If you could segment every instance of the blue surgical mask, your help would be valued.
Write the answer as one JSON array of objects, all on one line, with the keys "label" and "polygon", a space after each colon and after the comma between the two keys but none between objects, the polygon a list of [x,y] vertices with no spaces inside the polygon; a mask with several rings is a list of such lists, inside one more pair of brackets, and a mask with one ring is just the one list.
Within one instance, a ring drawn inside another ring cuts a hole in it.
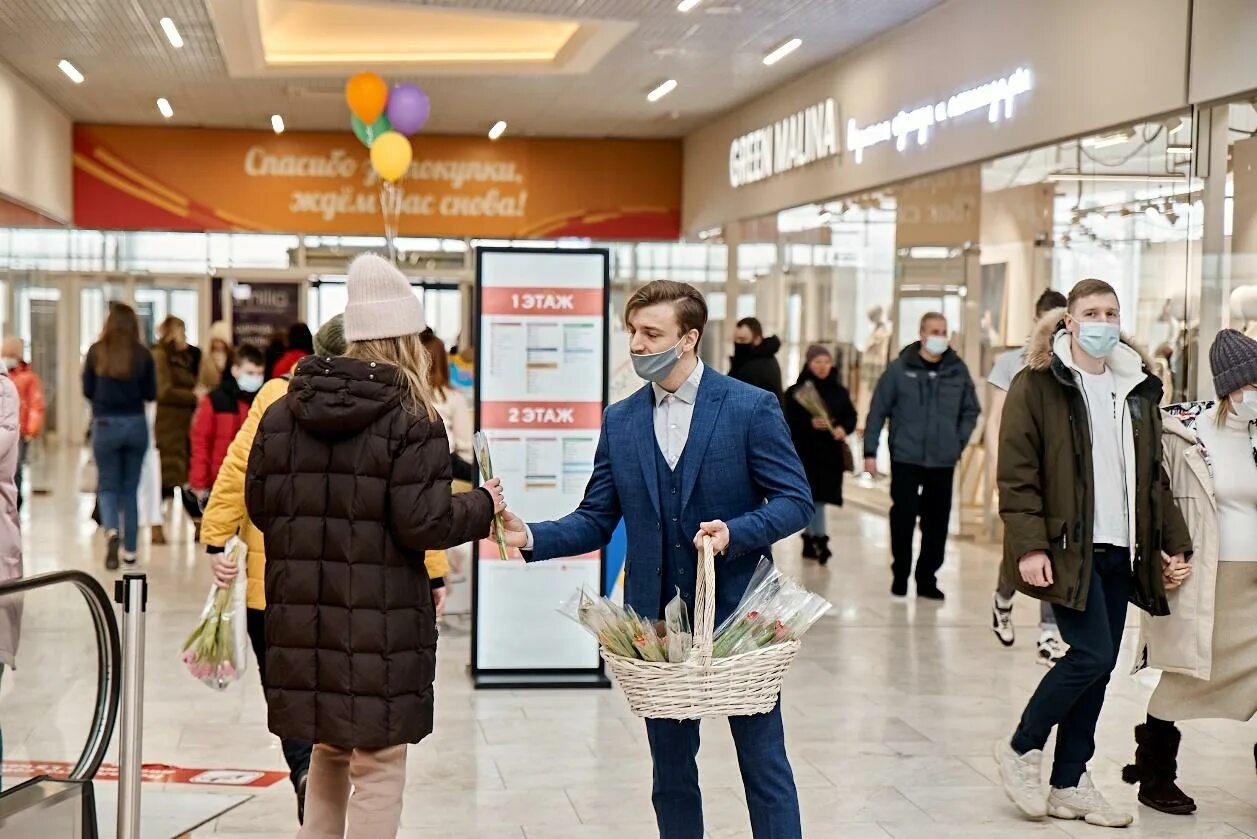
[{"label": "blue surgical mask", "polygon": [[662,352],[651,354],[631,354],[634,370],[639,377],[649,382],[656,383],[661,382],[669,376],[678,363],[683,351],[679,348],[682,341],[678,340],[677,344]]},{"label": "blue surgical mask", "polygon": [[255,393],[260,390],[264,383],[264,375],[241,375],[234,378],[241,391],[248,393]]},{"label": "blue surgical mask", "polygon": [[1120,331],[1118,325],[1105,322],[1080,322],[1077,340],[1080,347],[1092,358],[1100,359],[1107,358],[1114,350],[1120,341]]},{"label": "blue surgical mask", "polygon": [[942,356],[949,348],[949,339],[945,336],[932,336],[926,338],[924,344],[926,351],[935,356]]}]

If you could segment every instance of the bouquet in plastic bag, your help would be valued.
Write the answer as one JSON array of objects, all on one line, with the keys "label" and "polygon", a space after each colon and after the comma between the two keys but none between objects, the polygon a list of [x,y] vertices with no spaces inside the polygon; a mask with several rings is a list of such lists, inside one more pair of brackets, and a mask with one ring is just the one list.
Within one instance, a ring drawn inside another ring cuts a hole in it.
[{"label": "bouquet in plastic bag", "polygon": [[[780,573],[771,561],[764,557],[760,563],[737,608],[713,633],[713,658],[724,658],[799,638],[833,606],[827,600],[806,590],[796,581]],[[619,606],[609,599],[592,594],[583,587],[559,610],[595,636],[606,651],[622,657],[675,663],[688,660],[694,644],[693,629],[687,608],[678,589],[676,595],[664,608],[664,621],[654,622],[640,617],[631,608]]]},{"label": "bouquet in plastic bag", "polygon": [[[494,478],[494,475],[487,436],[482,432],[476,432],[473,441],[473,452],[483,480],[487,482]],[[505,540],[505,529],[501,515],[494,515],[494,532],[501,560],[508,560],[508,550]]]},{"label": "bouquet in plastic bag", "polygon": [[666,621],[652,621],[638,615],[630,607],[623,607],[606,598],[595,595],[583,587],[558,611],[579,624],[597,638],[601,646],[609,652],[622,657],[659,662],[680,662],[687,658],[693,643],[687,611],[679,591],[665,609]]},{"label": "bouquet in plastic bag", "polygon": [[233,537],[225,547],[226,554],[234,561],[239,572],[229,588],[212,587],[201,615],[200,621],[185,643],[181,658],[191,674],[210,687],[222,690],[243,675],[248,642],[247,637],[245,592],[247,583],[244,565],[248,549],[240,539]]},{"label": "bouquet in plastic bag", "polygon": [[713,658],[721,658],[736,655],[775,644],[798,639],[821,617],[832,608],[832,604],[818,595],[807,591],[795,580],[780,573],[774,564],[766,558],[762,558],[737,608],[713,633]]},{"label": "bouquet in plastic bag", "polygon": [[799,404],[814,418],[823,420],[828,431],[833,432],[834,428],[826,404],[812,381],[807,380],[795,390],[793,398]]}]

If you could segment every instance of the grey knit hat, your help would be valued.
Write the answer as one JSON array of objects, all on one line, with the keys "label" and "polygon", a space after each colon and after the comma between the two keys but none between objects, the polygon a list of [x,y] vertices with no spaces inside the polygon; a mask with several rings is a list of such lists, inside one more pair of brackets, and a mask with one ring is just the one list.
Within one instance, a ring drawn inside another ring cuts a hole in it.
[{"label": "grey knit hat", "polygon": [[346,352],[347,344],[344,333],[344,313],[335,316],[324,324],[313,337],[313,347],[315,355],[326,357],[341,356]]},{"label": "grey knit hat", "polygon": [[1221,398],[1242,388],[1247,385],[1257,383],[1257,341],[1234,329],[1224,329],[1218,333],[1210,349],[1210,359],[1216,393]]},{"label": "grey knit hat", "polygon": [[819,356],[827,356],[832,360],[833,356],[830,350],[822,344],[811,344],[806,351],[805,359],[806,363],[809,363]]}]

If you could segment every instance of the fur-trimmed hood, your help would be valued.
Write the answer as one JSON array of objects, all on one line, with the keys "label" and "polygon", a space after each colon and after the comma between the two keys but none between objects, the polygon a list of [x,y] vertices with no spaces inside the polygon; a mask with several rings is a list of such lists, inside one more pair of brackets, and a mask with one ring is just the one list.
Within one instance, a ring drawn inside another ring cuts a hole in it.
[{"label": "fur-trimmed hood", "polygon": [[[1038,320],[1026,345],[1026,366],[1037,371],[1049,370],[1055,352],[1056,336],[1064,327],[1065,308],[1058,308],[1049,312]],[[1151,375],[1155,367],[1146,350],[1129,335],[1122,333],[1121,343],[1138,355],[1145,372]]]}]

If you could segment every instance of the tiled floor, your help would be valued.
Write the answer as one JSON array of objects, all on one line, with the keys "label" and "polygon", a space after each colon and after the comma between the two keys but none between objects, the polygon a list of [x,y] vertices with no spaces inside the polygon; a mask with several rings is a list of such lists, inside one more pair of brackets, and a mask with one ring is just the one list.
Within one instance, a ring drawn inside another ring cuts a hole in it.
[{"label": "tiled floor", "polygon": [[[780,552],[781,565],[832,600],[836,608],[807,638],[784,691],[785,717],[807,836],[856,839],[1097,835],[1100,828],[1064,822],[1028,823],[1018,819],[997,785],[989,750],[994,737],[1009,731],[1042,670],[1033,659],[1035,609],[1026,601],[1016,608],[1021,634],[1013,650],[1001,649],[987,628],[996,557],[989,548],[953,543],[941,583],[950,596],[945,605],[892,600],[888,595],[887,532],[883,518],[851,509],[830,514],[838,556],[824,569],[802,562],[793,541]],[[468,637],[453,625],[442,636],[438,678],[437,733],[411,751],[402,838],[482,837],[486,839],[614,839],[655,836],[649,797],[650,766],[642,723],[631,716],[617,692],[473,692],[467,679]],[[183,531],[174,546],[144,552],[142,568],[151,578],[144,761],[187,767],[283,769],[278,746],[268,733],[256,674],[219,694],[184,673],[176,652],[196,619],[208,586],[208,573]],[[1134,634],[1130,632],[1100,728],[1094,774],[1109,798],[1139,813],[1127,837],[1257,837],[1257,778],[1252,757],[1257,724],[1187,723],[1180,762],[1183,786],[1201,803],[1198,816],[1178,819],[1140,809],[1118,774],[1133,749],[1131,730],[1144,712],[1149,682],[1127,676]],[[4,675],[0,712],[5,759],[70,760],[89,717],[94,677],[88,618],[73,596],[38,594],[28,597],[19,668]],[[27,526],[27,573],[85,567],[104,579],[84,499],[62,493],[35,500]],[[714,837],[750,836],[728,726],[709,721],[700,760],[709,834]],[[292,791],[283,783],[254,792],[255,797],[194,834],[222,839],[290,836],[296,831]]]}]

